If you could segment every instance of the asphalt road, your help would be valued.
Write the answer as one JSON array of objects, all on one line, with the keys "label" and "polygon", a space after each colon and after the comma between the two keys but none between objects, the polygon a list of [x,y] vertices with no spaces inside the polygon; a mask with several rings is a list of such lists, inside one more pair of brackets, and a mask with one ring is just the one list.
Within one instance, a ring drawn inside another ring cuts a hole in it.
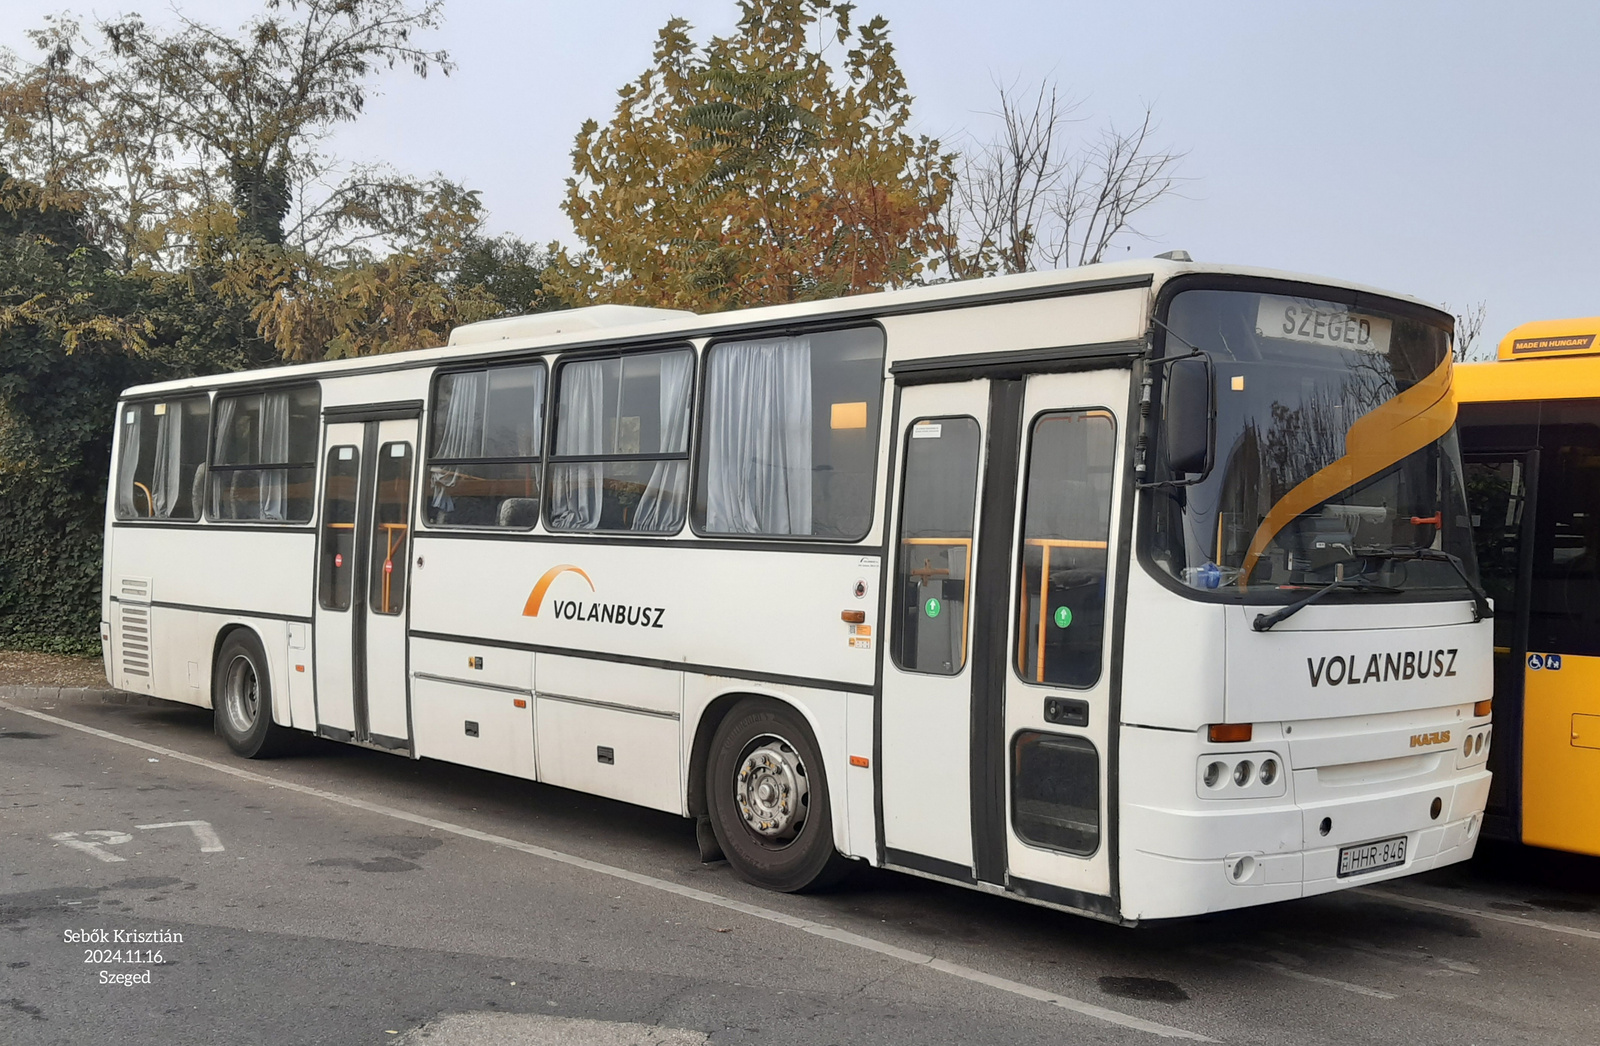
[{"label": "asphalt road", "polygon": [[[700,865],[688,821],[492,774],[308,740],[297,755],[264,763],[237,759],[211,731],[210,713],[186,708],[19,702],[0,708],[0,1044],[72,1044],[655,1043],[1155,1043],[1192,1035],[1232,1043],[1579,1043],[1600,1039],[1600,863],[1504,849],[1470,865],[1368,890],[1127,930],[905,876],[865,870],[828,895],[784,897],[745,886],[724,864]],[[135,943],[68,939],[98,930],[149,934]]]}]

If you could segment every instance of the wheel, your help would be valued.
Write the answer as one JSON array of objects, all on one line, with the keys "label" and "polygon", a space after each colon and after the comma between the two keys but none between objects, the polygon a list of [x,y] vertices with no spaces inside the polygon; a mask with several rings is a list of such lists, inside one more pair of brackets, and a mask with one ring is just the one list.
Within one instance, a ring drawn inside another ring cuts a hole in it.
[{"label": "wheel", "polygon": [[756,885],[784,893],[821,889],[836,883],[848,869],[847,861],[834,849],[829,795],[819,749],[805,720],[788,706],[763,698],[746,698],[736,705],[719,725],[712,742],[707,769],[707,795],[712,828],[726,858],[739,876]]},{"label": "wheel", "polygon": [[273,722],[270,678],[264,651],[254,634],[245,629],[238,629],[229,634],[222,644],[214,668],[212,695],[216,728],[234,751],[248,758],[265,758],[281,752],[289,738],[289,731]]}]

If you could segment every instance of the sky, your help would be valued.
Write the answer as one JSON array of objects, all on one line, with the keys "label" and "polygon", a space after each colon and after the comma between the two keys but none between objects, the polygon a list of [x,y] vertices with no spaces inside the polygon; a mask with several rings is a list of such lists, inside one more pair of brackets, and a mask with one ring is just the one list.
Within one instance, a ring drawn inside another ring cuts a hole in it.
[{"label": "sky", "polygon": [[[1363,282],[1460,309],[1484,301],[1488,343],[1529,320],[1600,314],[1600,213],[1595,201],[1600,153],[1600,3],[1507,4],[1479,2],[1203,3],[992,0],[858,0],[858,19],[884,14],[915,101],[916,130],[952,143],[991,132],[996,82],[1035,84],[1049,77],[1082,103],[1073,130],[1087,139],[1109,120],[1128,124],[1150,104],[1160,122],[1159,145],[1184,152],[1182,193],[1147,211],[1122,258],[1184,248],[1198,261],[1264,266]],[[735,0],[447,0],[444,27],[424,44],[446,48],[459,68],[449,77],[386,73],[360,122],[338,129],[329,148],[356,161],[385,161],[415,176],[437,172],[482,192],[491,230],[539,243],[575,240],[560,204],[574,137],[585,118],[609,119],[620,87],[646,69],[657,31],[674,14],[690,20],[700,41],[734,27]],[[26,50],[25,30],[64,8],[89,18],[134,10],[157,24],[170,18],[170,3],[6,0],[0,46]],[[242,0],[181,0],[186,14],[223,26],[240,25],[258,6]]]}]

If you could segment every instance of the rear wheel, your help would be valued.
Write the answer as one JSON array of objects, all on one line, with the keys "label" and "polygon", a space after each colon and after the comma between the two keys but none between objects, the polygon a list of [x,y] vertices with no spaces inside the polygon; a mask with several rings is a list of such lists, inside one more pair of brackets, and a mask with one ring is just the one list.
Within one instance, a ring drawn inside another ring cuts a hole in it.
[{"label": "rear wheel", "polygon": [[791,707],[763,698],[747,698],[734,707],[719,725],[713,739],[707,767],[707,796],[713,830],[729,863],[743,879],[766,888],[786,892],[822,889],[840,880],[849,866],[834,848],[829,795],[818,747],[805,720]]},{"label": "rear wheel", "polygon": [[228,635],[221,646],[214,668],[212,695],[216,728],[235,752],[248,758],[265,758],[282,752],[289,739],[289,731],[272,722],[272,694],[267,662],[263,649],[253,633],[245,629],[238,629]]}]

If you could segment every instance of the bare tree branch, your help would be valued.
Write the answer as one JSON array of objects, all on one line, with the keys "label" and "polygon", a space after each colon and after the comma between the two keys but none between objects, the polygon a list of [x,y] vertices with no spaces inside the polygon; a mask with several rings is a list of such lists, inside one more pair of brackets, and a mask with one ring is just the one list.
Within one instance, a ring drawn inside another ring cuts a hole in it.
[{"label": "bare tree branch", "polygon": [[1455,338],[1453,347],[1455,359],[1459,361],[1466,361],[1491,358],[1493,351],[1493,347],[1481,354],[1476,351],[1485,324],[1487,308],[1486,301],[1480,300],[1454,313],[1455,317]]},{"label": "bare tree branch", "polygon": [[1020,92],[1016,83],[996,85],[1000,106],[990,115],[1000,122],[996,136],[967,149],[958,163],[956,185],[943,216],[948,237],[943,260],[952,276],[961,277],[1098,263],[1117,240],[1141,235],[1132,220],[1164,197],[1175,195],[1182,180],[1176,172],[1186,153],[1160,149],[1153,141],[1158,127],[1148,106],[1135,130],[1124,132],[1107,125],[1093,143],[1074,148],[1065,134],[1082,103],[1063,97],[1054,83],[1046,80],[1034,91]]}]

